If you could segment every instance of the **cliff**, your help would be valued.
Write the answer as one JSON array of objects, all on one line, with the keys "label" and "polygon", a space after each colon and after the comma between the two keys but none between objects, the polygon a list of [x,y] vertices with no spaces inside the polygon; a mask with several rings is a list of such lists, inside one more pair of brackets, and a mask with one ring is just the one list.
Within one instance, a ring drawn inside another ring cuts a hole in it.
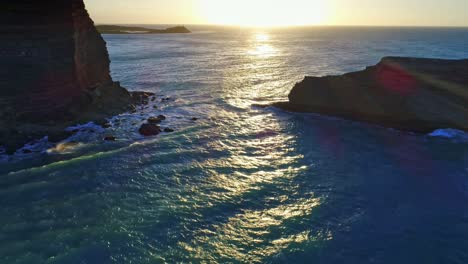
[{"label": "cliff", "polygon": [[381,125],[387,127],[424,133],[443,128],[453,128],[468,131],[468,60],[448,60],[392,57],[388,57],[381,60],[377,65],[369,67],[362,71],[345,74],[340,76],[308,77],[294,87],[289,95],[289,102],[277,103],[275,105],[286,110],[298,112],[311,112]]},{"label": "cliff", "polygon": [[63,128],[71,123],[89,120],[97,120],[109,115],[128,110],[134,101],[129,93],[111,78],[109,68],[110,62],[105,43],[85,9],[83,0],[46,0],[40,1],[17,0],[0,3],[0,145],[6,146],[10,150],[20,146],[29,140],[48,135],[52,137],[63,134]]}]

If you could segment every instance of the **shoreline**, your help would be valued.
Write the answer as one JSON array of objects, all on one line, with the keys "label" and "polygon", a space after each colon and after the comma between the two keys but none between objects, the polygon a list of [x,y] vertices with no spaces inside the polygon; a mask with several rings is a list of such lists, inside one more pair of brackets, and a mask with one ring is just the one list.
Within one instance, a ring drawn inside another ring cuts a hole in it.
[{"label": "shoreline", "polygon": [[4,85],[0,90],[0,144],[9,155],[29,142],[42,139],[47,134],[51,142],[57,142],[70,135],[64,129],[75,124],[90,122],[105,125],[106,118],[125,112],[135,110],[135,105],[144,103],[152,93],[138,92],[130,92],[113,80],[110,74],[110,60],[106,44],[102,36],[97,30],[85,7],[83,0],[67,0],[61,5],[41,3],[28,4],[18,3],[11,4],[11,8],[2,13],[2,31],[7,37],[0,44],[0,69],[8,74],[1,80]]},{"label": "shoreline", "polygon": [[106,127],[107,119],[119,114],[130,111],[135,111],[136,106],[142,105],[149,100],[149,97],[154,96],[154,93],[137,91],[135,92],[129,92],[117,82],[109,85],[98,88],[93,93],[88,95],[91,103],[82,108],[78,103],[75,109],[67,109],[66,119],[49,119],[41,122],[40,119],[35,119],[16,120],[10,121],[0,120],[0,147],[4,147],[6,154],[13,154],[18,150],[31,143],[43,139],[46,135],[51,143],[57,143],[67,138],[74,133],[65,130],[69,127],[84,123],[93,122],[97,125]]}]

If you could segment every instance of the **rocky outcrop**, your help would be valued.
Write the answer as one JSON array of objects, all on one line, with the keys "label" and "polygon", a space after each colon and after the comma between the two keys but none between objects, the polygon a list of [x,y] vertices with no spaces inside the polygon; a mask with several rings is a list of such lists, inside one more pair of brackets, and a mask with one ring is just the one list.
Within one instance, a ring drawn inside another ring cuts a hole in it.
[{"label": "rocky outcrop", "polygon": [[109,71],[110,62],[105,42],[94,26],[93,22],[90,18],[85,8],[82,0],[73,0],[73,18],[75,50],[74,57],[77,77],[82,89],[92,89],[106,83],[112,82],[112,81]]},{"label": "rocky outcrop", "polygon": [[53,137],[62,133],[65,126],[77,122],[99,120],[109,115],[128,110],[134,101],[130,93],[112,80],[109,70],[110,62],[104,40],[97,31],[84,6],[83,0],[44,0],[40,1],[22,0],[8,1],[0,3],[0,144],[11,150],[29,140],[47,135]]},{"label": "rocky outcrop", "polygon": [[391,57],[383,58],[376,66],[369,67],[362,71],[350,73],[339,76],[313,77],[307,77],[301,82],[296,84],[289,95],[289,102],[277,103],[274,105],[293,112],[311,112],[365,122],[398,129],[425,133],[442,128],[453,128],[468,131],[468,60],[449,60]]},{"label": "rocky outcrop", "polygon": [[139,133],[144,136],[153,136],[157,135],[161,133],[161,129],[158,125],[150,123],[145,123],[147,124],[142,124],[139,130]]}]

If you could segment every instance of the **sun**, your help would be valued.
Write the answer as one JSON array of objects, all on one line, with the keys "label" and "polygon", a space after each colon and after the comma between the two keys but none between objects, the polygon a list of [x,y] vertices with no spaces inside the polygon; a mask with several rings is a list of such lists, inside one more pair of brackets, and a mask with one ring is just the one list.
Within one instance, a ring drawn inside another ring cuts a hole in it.
[{"label": "sun", "polygon": [[328,16],[328,8],[326,0],[197,0],[200,13],[203,21],[209,24],[232,25],[259,27],[296,26],[313,25],[319,25],[325,23]]}]

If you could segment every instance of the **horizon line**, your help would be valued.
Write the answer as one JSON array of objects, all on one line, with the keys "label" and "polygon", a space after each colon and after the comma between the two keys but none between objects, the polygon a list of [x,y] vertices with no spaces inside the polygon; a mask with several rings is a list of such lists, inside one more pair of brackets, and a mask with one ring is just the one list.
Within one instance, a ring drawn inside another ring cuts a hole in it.
[{"label": "horizon line", "polygon": [[321,24],[299,25],[286,25],[264,26],[250,26],[246,25],[224,24],[214,24],[192,23],[137,23],[105,22],[97,22],[93,22],[97,25],[161,25],[165,26],[169,25],[171,26],[175,25],[182,26],[210,26],[227,27],[250,28],[289,28],[312,27],[363,27],[386,28],[399,28],[397,27],[406,28],[467,28],[468,30],[468,25],[405,25],[376,25],[354,24],[350,25],[332,24]]}]

